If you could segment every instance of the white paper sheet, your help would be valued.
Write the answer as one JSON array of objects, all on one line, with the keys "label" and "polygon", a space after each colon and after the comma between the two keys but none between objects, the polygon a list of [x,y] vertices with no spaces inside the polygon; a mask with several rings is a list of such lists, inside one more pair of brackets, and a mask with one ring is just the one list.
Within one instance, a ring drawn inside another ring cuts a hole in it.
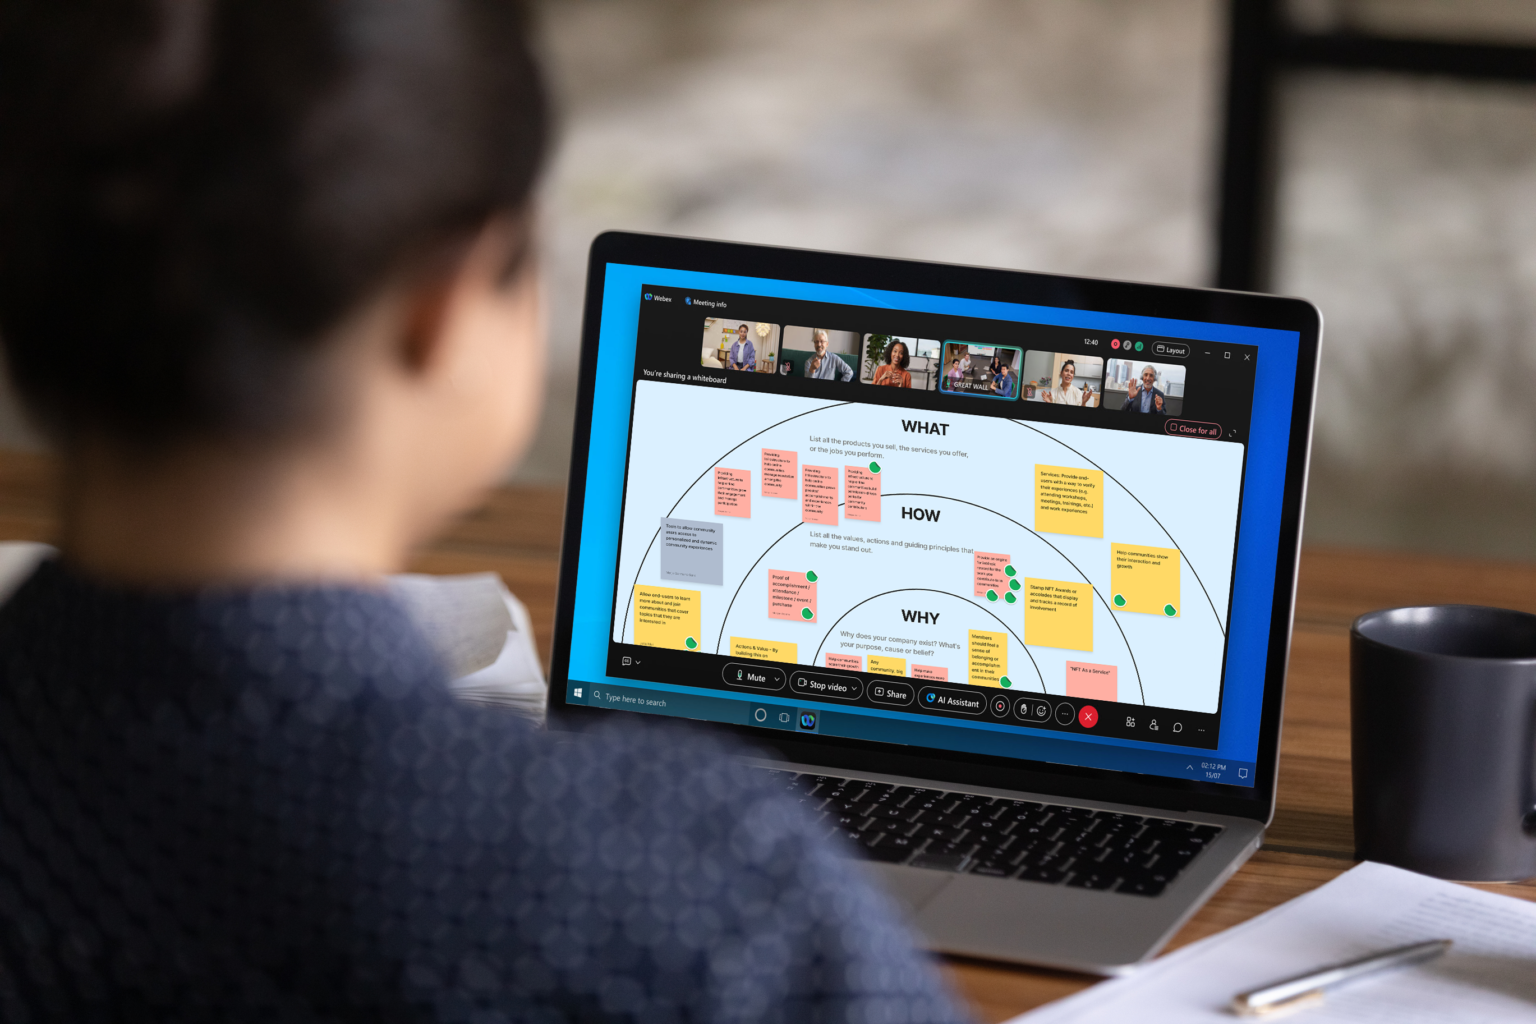
[{"label": "white paper sheet", "polygon": [[495,572],[447,576],[405,574],[389,577],[390,590],[402,601],[449,668],[452,689],[461,699],[504,706],[535,720],[543,720],[547,703],[546,684],[536,649],[528,610],[507,588]]},{"label": "white paper sheet", "polygon": [[1376,951],[1427,939],[1450,938],[1457,944],[1446,955],[1421,966],[1376,976],[1328,994],[1323,1005],[1286,1018],[1299,1024],[1497,1024],[1536,1021],[1536,903],[1492,894],[1368,861],[1314,891],[1233,928],[1165,956],[1130,975],[1101,984],[1078,995],[1014,1019],[1029,1024],[1162,1024],[1234,1024],[1237,1019],[1227,1008],[1236,993]]}]

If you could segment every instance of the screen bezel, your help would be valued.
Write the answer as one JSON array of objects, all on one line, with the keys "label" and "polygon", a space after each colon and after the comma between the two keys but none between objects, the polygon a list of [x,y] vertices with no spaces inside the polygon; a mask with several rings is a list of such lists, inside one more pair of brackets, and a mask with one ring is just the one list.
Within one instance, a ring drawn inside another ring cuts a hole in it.
[{"label": "screen bezel", "polygon": [[548,705],[551,729],[581,729],[618,715],[647,715],[566,703],[573,620],[606,268],[611,263],[785,280],[1294,331],[1299,339],[1254,785],[1248,788],[1105,769],[1040,764],[1023,767],[1013,759],[818,735],[803,735],[715,722],[696,722],[699,727],[736,734],[790,762],[1024,791],[1077,799],[1233,815],[1268,822],[1273,814],[1284,681],[1288,661],[1321,328],[1319,311],[1305,300],[1247,293],[1124,282],[624,232],[598,235],[590,249],[581,339],[580,374],[555,616]]}]

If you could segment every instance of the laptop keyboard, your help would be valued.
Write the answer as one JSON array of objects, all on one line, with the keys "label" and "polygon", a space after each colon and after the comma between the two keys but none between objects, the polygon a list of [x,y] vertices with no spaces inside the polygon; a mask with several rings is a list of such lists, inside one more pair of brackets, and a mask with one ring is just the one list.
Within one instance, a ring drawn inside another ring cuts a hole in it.
[{"label": "laptop keyboard", "polygon": [[1222,831],[1217,826],[1042,803],[767,769],[790,794],[796,795],[831,835],[843,834],[870,860],[932,869],[1157,897]]}]

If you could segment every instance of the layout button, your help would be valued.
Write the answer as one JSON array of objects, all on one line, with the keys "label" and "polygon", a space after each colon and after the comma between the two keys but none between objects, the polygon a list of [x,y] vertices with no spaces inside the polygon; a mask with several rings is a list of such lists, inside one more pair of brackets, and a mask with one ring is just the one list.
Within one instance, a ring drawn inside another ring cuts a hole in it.
[{"label": "layout button", "polygon": [[869,687],[869,697],[874,702],[901,706],[910,705],[914,699],[914,690],[911,684],[904,682],[885,679],[880,679],[870,682]]},{"label": "layout button", "polygon": [[791,687],[794,693],[804,696],[828,698],[850,701],[858,699],[862,695],[864,683],[858,677],[815,671],[797,671],[791,677]]},{"label": "layout button", "polygon": [[963,690],[934,687],[924,687],[919,692],[919,706],[927,710],[938,711],[946,713],[976,716],[982,714],[988,704],[987,695],[978,691]]},{"label": "layout button", "polygon": [[1154,355],[1171,358],[1186,358],[1190,352],[1190,345],[1185,343],[1158,341],[1152,345],[1152,351]]},{"label": "layout button", "polygon": [[722,679],[729,686],[752,689],[774,691],[782,689],[785,685],[786,677],[782,669],[738,662],[728,662],[722,671]]}]

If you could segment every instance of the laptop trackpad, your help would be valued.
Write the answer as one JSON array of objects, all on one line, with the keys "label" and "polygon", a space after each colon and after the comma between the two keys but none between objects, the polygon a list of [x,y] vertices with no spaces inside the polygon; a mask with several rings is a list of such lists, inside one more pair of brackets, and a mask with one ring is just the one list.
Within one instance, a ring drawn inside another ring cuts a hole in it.
[{"label": "laptop trackpad", "polygon": [[878,884],[902,903],[914,914],[930,901],[938,892],[954,879],[954,875],[945,872],[892,865],[866,863],[865,867],[874,875]]}]

